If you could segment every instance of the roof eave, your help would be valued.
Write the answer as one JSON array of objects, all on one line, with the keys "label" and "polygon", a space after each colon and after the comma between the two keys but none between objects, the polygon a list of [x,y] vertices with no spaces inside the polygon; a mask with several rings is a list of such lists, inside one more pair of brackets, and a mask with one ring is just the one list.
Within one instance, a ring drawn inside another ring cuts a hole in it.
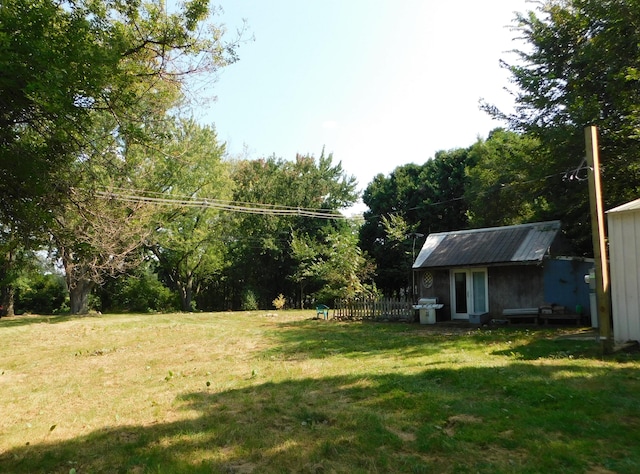
[{"label": "roof eave", "polygon": [[446,265],[412,267],[413,270],[439,270],[457,268],[472,268],[476,267],[479,268],[514,266],[532,266],[541,265],[548,257],[542,259],[522,261],[497,262],[477,263],[470,263]]}]

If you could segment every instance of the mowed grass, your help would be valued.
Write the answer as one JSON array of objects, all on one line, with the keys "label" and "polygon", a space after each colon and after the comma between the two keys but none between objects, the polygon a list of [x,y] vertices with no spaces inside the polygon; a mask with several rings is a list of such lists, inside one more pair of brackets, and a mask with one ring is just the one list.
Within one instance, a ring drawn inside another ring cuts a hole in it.
[{"label": "mowed grass", "polygon": [[314,319],[315,311],[147,315],[107,315],[76,318],[26,316],[0,319],[0,473],[289,473],[433,473],[636,473],[640,470],[640,359],[635,352],[602,357],[595,340],[561,337],[584,330],[507,328],[494,329],[446,328],[408,324],[344,323]]}]

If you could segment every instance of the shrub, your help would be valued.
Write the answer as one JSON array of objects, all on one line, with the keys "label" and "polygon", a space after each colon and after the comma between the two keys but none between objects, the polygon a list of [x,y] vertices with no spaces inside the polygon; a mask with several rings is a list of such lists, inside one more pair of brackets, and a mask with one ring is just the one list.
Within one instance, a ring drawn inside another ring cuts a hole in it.
[{"label": "shrub", "polygon": [[276,310],[282,310],[284,307],[286,303],[286,299],[281,292],[278,297],[273,300],[273,304]]},{"label": "shrub", "polygon": [[177,309],[177,300],[175,294],[160,281],[152,269],[148,268],[133,276],[122,276],[109,282],[103,288],[101,294],[102,305],[104,310],[128,311],[137,312],[171,311]]},{"label": "shrub", "polygon": [[250,289],[243,292],[241,305],[242,309],[247,311],[260,309],[258,307],[258,300],[256,295],[254,291]]},{"label": "shrub", "polygon": [[38,314],[53,314],[63,312],[68,294],[63,276],[58,274],[51,273],[49,274],[35,274],[20,280],[17,286],[15,309],[17,314],[26,312]]}]

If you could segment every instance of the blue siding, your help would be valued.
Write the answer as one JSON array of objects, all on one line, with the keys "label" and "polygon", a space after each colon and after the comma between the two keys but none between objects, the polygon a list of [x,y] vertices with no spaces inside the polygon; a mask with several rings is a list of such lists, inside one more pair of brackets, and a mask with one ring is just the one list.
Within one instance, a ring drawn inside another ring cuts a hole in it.
[{"label": "blue siding", "polygon": [[577,259],[550,259],[545,262],[544,269],[544,293],[545,303],[562,305],[566,307],[568,311],[575,312],[577,304],[583,307],[583,314],[590,315],[589,290],[589,285],[584,282],[584,275],[588,274],[590,269],[594,267],[594,263]]}]

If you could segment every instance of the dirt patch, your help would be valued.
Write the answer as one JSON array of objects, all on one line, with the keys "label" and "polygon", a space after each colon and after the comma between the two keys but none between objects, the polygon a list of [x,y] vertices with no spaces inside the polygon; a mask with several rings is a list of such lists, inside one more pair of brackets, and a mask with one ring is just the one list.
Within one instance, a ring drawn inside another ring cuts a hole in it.
[{"label": "dirt patch", "polygon": [[251,463],[238,463],[234,464],[230,464],[226,466],[226,472],[237,474],[248,474],[253,473],[256,468],[256,465]]},{"label": "dirt patch", "polygon": [[444,433],[451,437],[454,436],[456,430],[458,426],[468,424],[479,424],[484,421],[480,418],[476,417],[472,415],[464,414],[460,414],[449,417],[443,429]]},{"label": "dirt patch", "polygon": [[601,466],[591,466],[588,471],[587,470],[585,474],[615,474],[615,471],[612,471],[605,468]]},{"label": "dirt patch", "polygon": [[415,434],[397,429],[387,427],[387,430],[395,435],[404,442],[413,442],[417,439]]}]

